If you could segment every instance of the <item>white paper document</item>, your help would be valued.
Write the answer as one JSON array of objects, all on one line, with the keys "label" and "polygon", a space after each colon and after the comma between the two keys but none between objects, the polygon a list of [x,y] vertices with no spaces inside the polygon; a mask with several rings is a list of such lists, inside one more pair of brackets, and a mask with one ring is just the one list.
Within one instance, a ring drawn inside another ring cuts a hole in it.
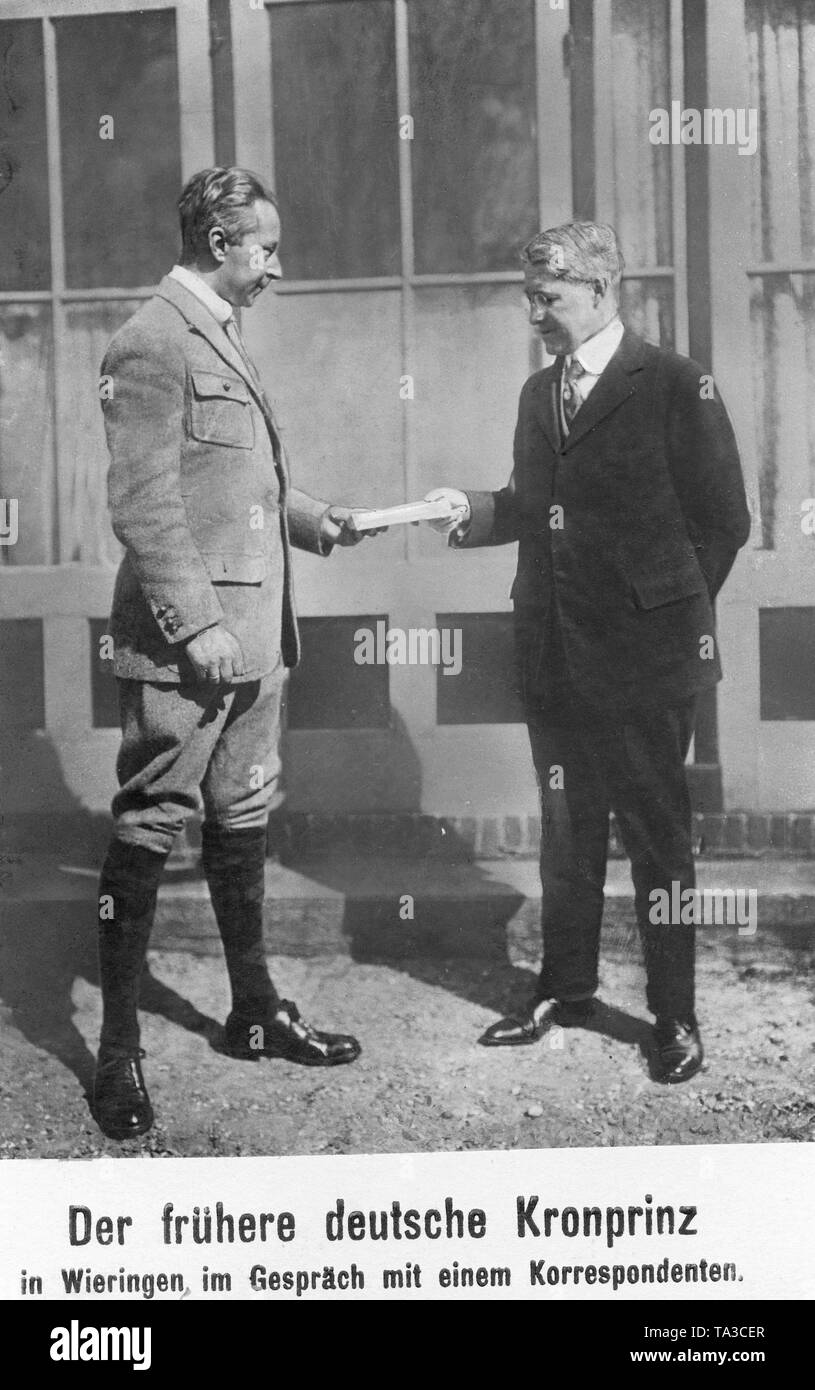
[{"label": "white paper document", "polygon": [[356,528],[362,531],[389,526],[450,517],[451,509],[449,502],[443,499],[431,502],[423,501],[401,504],[388,508],[368,510],[354,510],[353,515]]}]

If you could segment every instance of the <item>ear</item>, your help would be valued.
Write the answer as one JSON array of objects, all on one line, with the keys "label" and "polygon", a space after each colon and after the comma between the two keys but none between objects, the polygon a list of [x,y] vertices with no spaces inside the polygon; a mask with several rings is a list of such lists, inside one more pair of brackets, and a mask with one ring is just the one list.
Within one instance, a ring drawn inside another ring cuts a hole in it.
[{"label": "ear", "polygon": [[208,237],[208,242],[210,253],[215,261],[221,264],[225,259],[227,248],[227,242],[225,233],[222,227],[218,225],[211,228]]}]

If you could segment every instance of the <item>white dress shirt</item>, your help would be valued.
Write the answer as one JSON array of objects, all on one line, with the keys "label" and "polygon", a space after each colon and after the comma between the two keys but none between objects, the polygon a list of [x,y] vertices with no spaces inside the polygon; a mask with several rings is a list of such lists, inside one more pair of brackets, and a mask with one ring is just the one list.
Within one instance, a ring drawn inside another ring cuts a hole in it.
[{"label": "white dress shirt", "polygon": [[[567,369],[575,358],[583,368],[583,374],[574,381],[573,385],[583,404],[593,389],[599,377],[617,350],[624,333],[624,326],[619,316],[615,316],[604,328],[581,344],[574,353],[566,356],[565,361]],[[562,411],[562,382],[561,384],[561,413]]]},{"label": "white dress shirt", "polygon": [[170,277],[175,279],[197,297],[212,314],[222,328],[233,315],[233,306],[214,291],[198,274],[187,267],[175,264],[169,272]]}]

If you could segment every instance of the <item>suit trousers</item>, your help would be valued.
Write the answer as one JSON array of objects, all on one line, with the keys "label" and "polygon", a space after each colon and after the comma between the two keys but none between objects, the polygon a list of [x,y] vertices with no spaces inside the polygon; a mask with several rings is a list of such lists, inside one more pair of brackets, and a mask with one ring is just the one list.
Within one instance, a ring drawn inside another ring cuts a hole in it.
[{"label": "suit trousers", "polygon": [[609,833],[609,812],[613,810],[631,866],[637,919],[644,950],[648,1007],[655,1015],[694,1019],[694,927],[683,925],[654,925],[649,918],[652,892],[678,882],[681,891],[695,886],[695,868],[692,854],[691,809],[685,766],[695,718],[695,698],[670,706],[613,715],[585,704],[576,691],[561,690],[558,699],[527,710],[528,731],[541,791],[542,821],[541,858],[543,961],[537,999],[571,1000],[590,997],[597,989],[600,938]]},{"label": "suit trousers", "polygon": [[259,680],[217,687],[202,682],[186,685],[118,679],[122,741],[117,761],[119,788],[112,801],[115,839],[160,853],[167,854],[188,816],[198,809],[202,797],[205,823],[229,832],[265,827],[270,810],[280,801],[280,765],[279,740],[281,701],[285,670],[282,665]]}]

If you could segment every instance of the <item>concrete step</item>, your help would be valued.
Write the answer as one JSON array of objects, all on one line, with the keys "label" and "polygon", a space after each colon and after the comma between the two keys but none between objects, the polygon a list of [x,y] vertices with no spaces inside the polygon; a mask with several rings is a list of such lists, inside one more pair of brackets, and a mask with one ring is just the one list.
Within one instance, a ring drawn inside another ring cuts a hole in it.
[{"label": "concrete step", "polygon": [[[540,948],[538,866],[528,859],[445,862],[430,858],[334,853],[300,858],[294,864],[267,863],[265,929],[270,952],[295,956],[348,955],[357,960],[377,961],[415,956],[508,958],[535,957]],[[699,861],[699,888],[756,892],[756,932],[713,923],[699,927],[700,943],[741,964],[785,950],[804,951],[815,949],[815,863],[811,859],[755,861]],[[9,951],[17,941],[41,940],[45,950],[57,942],[94,940],[98,866],[53,855],[6,854],[0,866],[0,937]],[[207,954],[221,951],[217,929],[197,857],[192,854],[172,858],[162,883],[152,947]],[[637,950],[632,887],[627,863],[609,863],[604,920],[604,949],[628,955]]]},{"label": "concrete step", "polygon": [[[541,830],[540,815],[521,814],[445,816],[408,812],[339,813],[289,811],[284,805],[271,815],[269,830],[270,852],[290,857],[352,854],[474,860],[538,858]],[[815,811],[803,809],[780,814],[733,809],[726,812],[696,810],[692,823],[694,851],[701,859],[815,859]],[[40,808],[35,811],[8,813],[2,823],[3,845],[15,850],[39,852],[42,846],[101,859],[112,829],[111,816],[104,812]],[[195,815],[186,822],[178,844],[189,851],[200,849],[200,821]],[[609,854],[613,858],[626,858],[614,816],[610,820]]]}]

